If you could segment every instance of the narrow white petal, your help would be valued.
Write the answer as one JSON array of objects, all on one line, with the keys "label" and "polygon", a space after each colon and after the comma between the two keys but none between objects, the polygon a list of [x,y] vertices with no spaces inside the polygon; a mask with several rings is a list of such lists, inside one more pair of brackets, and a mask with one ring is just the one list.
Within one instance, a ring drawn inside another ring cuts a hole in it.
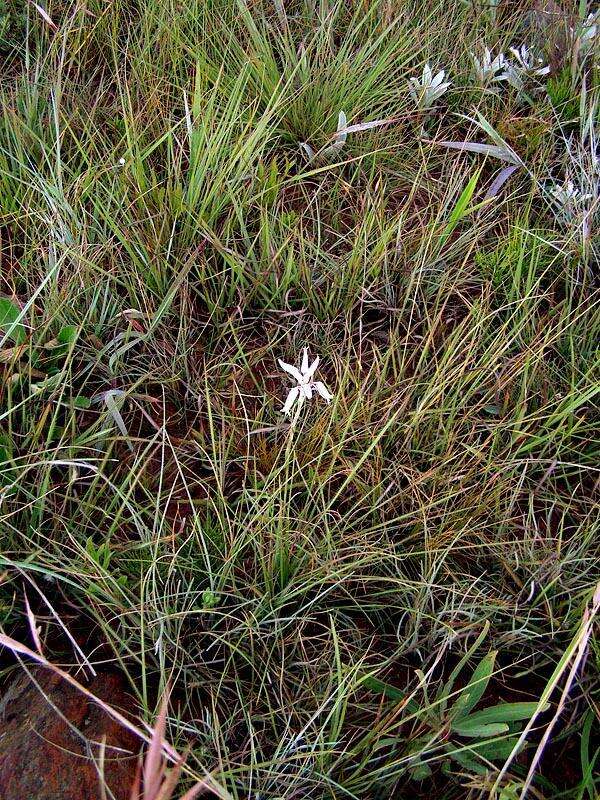
[{"label": "narrow white petal", "polygon": [[288,364],[284,362],[280,359],[278,359],[278,363],[282,369],[293,377],[298,383],[302,383],[302,376],[299,370],[295,366]]},{"label": "narrow white petal", "polygon": [[303,354],[301,367],[301,371],[304,375],[307,372],[309,364],[308,357],[308,351],[306,347],[303,350]]},{"label": "narrow white petal", "polygon": [[300,392],[299,387],[295,387],[290,390],[288,394],[284,405],[282,409],[282,413],[286,415],[289,413],[297,399]]},{"label": "narrow white petal", "polygon": [[303,382],[310,382],[318,366],[320,359],[318,355],[306,371],[303,371]]},{"label": "narrow white petal", "polygon": [[318,381],[313,384],[314,388],[322,398],[324,398],[329,403],[333,397],[333,396],[328,390],[326,386],[322,382]]},{"label": "narrow white petal", "polygon": [[312,384],[308,384],[302,387],[302,391],[306,398],[310,400],[310,398],[311,400],[313,395],[312,388]]}]

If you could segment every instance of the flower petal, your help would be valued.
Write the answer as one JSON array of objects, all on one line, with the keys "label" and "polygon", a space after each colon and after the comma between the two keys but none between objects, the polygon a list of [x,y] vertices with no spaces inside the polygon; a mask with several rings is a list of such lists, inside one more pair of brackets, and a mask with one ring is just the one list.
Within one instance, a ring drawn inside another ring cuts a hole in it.
[{"label": "flower petal", "polygon": [[288,364],[284,362],[280,359],[278,359],[278,363],[282,369],[293,377],[298,383],[302,383],[302,376],[299,370],[295,366]]},{"label": "flower petal", "polygon": [[307,384],[302,387],[302,392],[307,399],[312,399],[313,394],[312,390],[312,386],[311,384]]},{"label": "flower petal", "polygon": [[301,373],[304,374],[307,372],[309,364],[308,357],[308,352],[307,347],[303,348],[303,354],[301,368]]},{"label": "flower petal", "polygon": [[317,391],[319,395],[323,398],[329,403],[333,399],[333,395],[329,392],[326,386],[322,382],[318,381],[313,384],[313,388]]},{"label": "flower petal", "polygon": [[290,390],[288,394],[284,405],[282,409],[282,413],[286,415],[289,413],[297,399],[300,392],[300,387],[295,387]]},{"label": "flower petal", "polygon": [[308,371],[303,371],[303,382],[307,383],[311,381],[317,368],[320,361],[320,359],[318,355],[307,370]]}]

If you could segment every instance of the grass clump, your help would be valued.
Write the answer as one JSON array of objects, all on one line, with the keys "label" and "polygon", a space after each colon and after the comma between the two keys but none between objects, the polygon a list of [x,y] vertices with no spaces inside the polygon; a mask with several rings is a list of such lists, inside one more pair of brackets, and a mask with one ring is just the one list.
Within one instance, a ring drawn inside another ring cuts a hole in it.
[{"label": "grass clump", "polygon": [[[127,678],[140,720],[158,719],[169,742],[188,755],[177,767],[181,789],[206,780],[205,792],[228,798],[528,797],[593,799],[598,793],[598,564],[599,362],[598,91],[595,48],[577,46],[572,18],[464,3],[322,2],[98,3],[30,6],[0,89],[0,618],[5,642],[31,642],[31,624],[48,663],[118,668]],[[329,405],[316,395],[282,416],[290,381],[276,360],[297,365],[303,348],[321,357],[317,376],[334,395]],[[450,84],[427,108],[414,103],[409,80],[422,78],[426,62]],[[478,83],[472,79],[472,53],[504,52],[514,72]],[[7,674],[15,667],[10,644],[2,651]]]}]

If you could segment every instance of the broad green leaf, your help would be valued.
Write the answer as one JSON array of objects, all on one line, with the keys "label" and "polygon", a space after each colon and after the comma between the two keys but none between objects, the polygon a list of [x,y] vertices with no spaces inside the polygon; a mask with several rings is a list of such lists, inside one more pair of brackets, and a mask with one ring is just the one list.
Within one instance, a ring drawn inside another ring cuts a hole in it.
[{"label": "broad green leaf", "polygon": [[432,776],[432,771],[428,764],[418,762],[410,768],[410,774],[412,779],[416,781],[424,780]]},{"label": "broad green leaf", "polygon": [[[458,676],[482,643],[487,635],[490,625],[488,620],[486,620],[481,631],[473,643],[452,671],[445,685],[441,694],[441,698],[447,698],[451,693],[455,682]],[[445,711],[446,705],[445,699],[440,706],[441,712]]]},{"label": "broad green leaf", "polygon": [[405,694],[398,689],[372,676],[368,676],[362,680],[362,685],[374,692],[384,694],[387,698],[397,702],[405,698]]},{"label": "broad green leaf", "polygon": [[26,338],[26,332],[25,328],[19,321],[21,317],[21,311],[13,302],[6,298],[0,297],[0,335],[4,335],[8,338],[12,339],[16,344],[22,343]]},{"label": "broad green leaf", "polygon": [[[448,752],[450,758],[457,762],[462,767],[470,772],[483,775],[488,771],[488,767],[477,760],[475,756],[467,749],[459,750],[451,750],[449,745]],[[450,764],[447,764],[446,772],[450,771]]]},{"label": "broad green leaf", "polygon": [[504,761],[511,753],[517,741],[517,737],[509,736],[508,737],[492,741],[478,742],[470,743],[468,748],[460,748],[455,745],[451,744],[446,745],[446,752],[456,761],[466,768],[472,771],[483,774],[488,771],[488,766],[482,763],[477,759],[481,758],[483,762]]},{"label": "broad green leaf", "polygon": [[455,716],[455,720],[465,717],[477,704],[483,695],[486,689],[494,669],[497,651],[490,651],[480,662],[474,671],[470,680],[453,706],[452,711]]},{"label": "broad green leaf", "polygon": [[57,336],[58,342],[62,344],[70,344],[76,340],[79,331],[77,327],[72,325],[62,327]]},{"label": "broad green leaf", "polygon": [[60,349],[64,353],[65,347],[76,341],[79,331],[76,326],[64,326],[60,330],[55,338],[45,343],[44,348],[51,350]]},{"label": "broad green leaf", "polygon": [[538,709],[538,704],[535,702],[518,702],[516,703],[506,703],[493,706],[471,714],[460,721],[461,726],[465,724],[475,726],[509,722],[522,720],[530,718],[533,714],[547,709],[550,704],[546,704],[542,709]]},{"label": "broad green leaf", "polygon": [[481,744],[477,743],[473,745],[478,755],[489,761],[505,761],[511,753],[517,741],[517,736],[510,736],[505,738],[487,742]]},{"label": "broad green leaf", "polygon": [[499,416],[501,413],[501,409],[498,405],[494,404],[490,404],[483,407],[482,411],[492,416]]},{"label": "broad green leaf", "polygon": [[504,723],[495,723],[479,724],[471,721],[468,717],[465,721],[456,722],[452,724],[452,730],[459,735],[472,738],[485,738],[498,736],[509,732],[509,726]]},{"label": "broad green leaf", "polygon": [[91,407],[91,402],[90,398],[83,396],[78,396],[74,397],[72,401],[75,408],[83,409],[87,409]]},{"label": "broad green leaf", "polygon": [[96,547],[92,537],[87,537],[85,547],[87,553],[96,561]]},{"label": "broad green leaf", "polygon": [[371,676],[368,676],[361,681],[363,686],[376,693],[382,694],[387,698],[397,703],[404,701],[406,702],[406,708],[412,713],[420,712],[420,708],[414,700],[408,699],[405,693],[393,686]]},{"label": "broad green leaf", "polygon": [[519,800],[522,793],[523,785],[519,783],[512,783],[512,782],[506,786],[502,787],[498,796],[498,800]]}]

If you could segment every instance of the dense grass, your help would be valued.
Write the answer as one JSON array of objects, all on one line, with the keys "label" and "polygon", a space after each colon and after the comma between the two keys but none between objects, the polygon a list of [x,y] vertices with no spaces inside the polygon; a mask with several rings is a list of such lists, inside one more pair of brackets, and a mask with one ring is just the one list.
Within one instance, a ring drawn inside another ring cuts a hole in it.
[{"label": "dense grass", "polygon": [[[582,1],[571,18],[505,3],[298,0],[294,2],[89,0],[46,6],[55,30],[32,5],[0,3],[3,69],[0,128],[0,616],[4,633],[31,646],[25,596],[37,618],[47,660],[74,666],[82,657],[65,635],[65,627],[93,665],[113,665],[127,675],[139,718],[153,722],[166,686],[171,687],[167,738],[187,755],[189,779],[211,773],[222,797],[241,798],[589,798],[597,797],[600,648],[593,637],[600,576],[598,535],[599,413],[598,71],[593,48],[580,47],[576,24],[588,11]],[[469,53],[524,42],[539,50],[552,72],[532,78],[525,91],[477,86]],[[297,363],[303,346],[322,357],[318,375],[335,395],[330,405],[316,398],[290,419],[279,412],[290,385],[276,359]],[[453,83],[431,112],[416,109],[407,85],[427,60]],[[552,202],[547,182],[569,178],[589,197],[576,209]],[[340,110],[351,125],[388,119],[332,148]],[[510,154],[461,152],[439,142],[476,142],[508,148]],[[504,707],[463,723],[469,711],[525,702],[516,721]],[[487,191],[508,163],[519,166],[498,191]],[[16,667],[4,650],[7,675]]]}]

